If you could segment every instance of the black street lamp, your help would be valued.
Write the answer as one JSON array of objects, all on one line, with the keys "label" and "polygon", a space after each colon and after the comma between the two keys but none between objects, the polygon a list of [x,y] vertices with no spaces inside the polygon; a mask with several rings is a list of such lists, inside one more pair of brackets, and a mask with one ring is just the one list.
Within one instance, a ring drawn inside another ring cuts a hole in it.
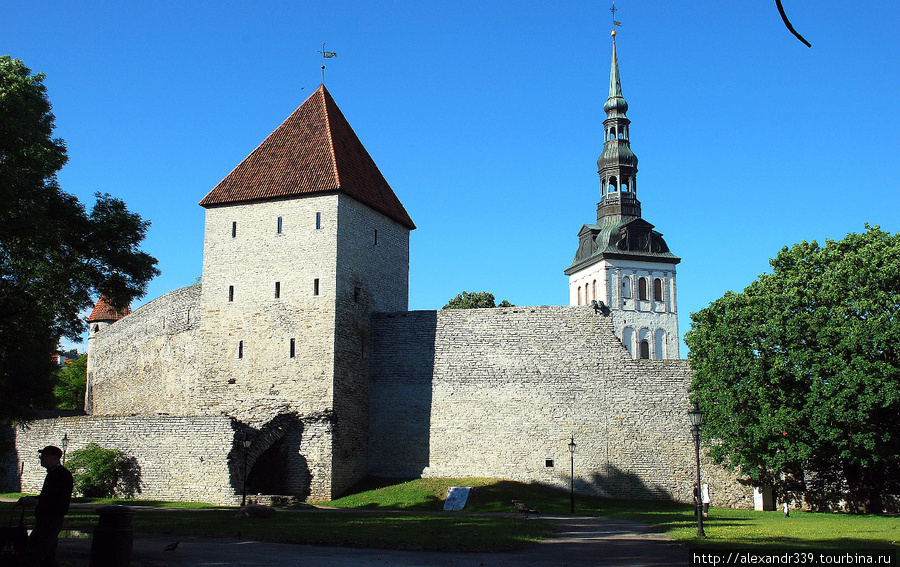
[{"label": "black street lamp", "polygon": [[574,454],[576,445],[574,441],[574,436],[571,436],[570,441],[568,444],[568,448],[570,455],[570,469],[571,473],[570,478],[570,513],[574,516],[575,510],[574,481]]},{"label": "black street lamp", "polygon": [[701,498],[701,487],[700,454],[700,432],[703,421],[703,413],[699,408],[699,404],[695,400],[693,409],[688,411],[691,424],[691,431],[695,446],[697,477],[694,493],[694,501],[698,524],[697,537],[705,537],[703,525]]},{"label": "black street lamp", "polygon": [[242,443],[244,449],[243,460],[243,479],[242,486],[243,484],[242,507],[246,506],[247,486],[247,458],[252,441],[248,439],[244,439]]},{"label": "black street lamp", "polygon": [[63,466],[65,465],[65,461],[67,449],[68,444],[69,440],[67,436],[67,433],[64,433],[64,435],[61,441],[62,457],[62,462]]}]

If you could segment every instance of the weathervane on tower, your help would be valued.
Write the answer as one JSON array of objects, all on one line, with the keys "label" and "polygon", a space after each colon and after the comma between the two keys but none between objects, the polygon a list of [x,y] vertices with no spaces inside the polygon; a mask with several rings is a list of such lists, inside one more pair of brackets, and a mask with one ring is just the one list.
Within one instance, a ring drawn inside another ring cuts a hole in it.
[{"label": "weathervane on tower", "polygon": [[323,46],[321,51],[316,51],[322,55],[322,67],[321,65],[322,73],[322,83],[324,86],[325,78],[325,59],[330,58],[336,57],[337,53],[335,52],[325,51],[325,44],[323,41]]}]

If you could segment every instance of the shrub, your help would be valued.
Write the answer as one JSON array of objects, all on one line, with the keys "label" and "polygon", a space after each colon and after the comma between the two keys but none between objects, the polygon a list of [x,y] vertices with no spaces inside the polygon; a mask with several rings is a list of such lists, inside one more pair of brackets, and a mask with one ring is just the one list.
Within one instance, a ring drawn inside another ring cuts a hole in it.
[{"label": "shrub", "polygon": [[106,449],[94,443],[90,443],[83,449],[71,452],[67,464],[73,474],[75,491],[83,496],[99,498],[106,497],[110,498],[118,496],[128,498],[134,497],[136,493],[140,493],[140,468],[135,458],[127,456],[119,449]]}]

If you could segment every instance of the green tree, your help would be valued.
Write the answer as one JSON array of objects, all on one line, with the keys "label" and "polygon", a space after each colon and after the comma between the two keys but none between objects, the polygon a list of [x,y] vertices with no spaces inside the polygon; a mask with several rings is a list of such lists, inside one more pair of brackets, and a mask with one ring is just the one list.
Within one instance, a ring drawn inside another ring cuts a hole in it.
[{"label": "green tree", "polygon": [[84,406],[87,375],[87,355],[83,354],[71,363],[60,368],[57,377],[54,393],[57,409],[70,410],[81,410]]},{"label": "green tree", "polygon": [[729,292],[706,308],[692,315],[692,329],[684,336],[694,374],[692,392],[708,417],[703,432],[713,459],[739,470],[756,483],[772,485],[790,496],[803,494],[809,502],[827,508],[844,499],[854,511],[880,511],[883,496],[900,490],[900,428],[896,427],[900,404],[900,237],[866,225],[867,233],[849,234],[840,241],[829,240],[824,247],[805,242],[781,250],[770,262],[774,272],[761,276],[741,293]]},{"label": "green tree", "polygon": [[27,418],[34,409],[53,406],[53,382],[56,370],[49,358],[63,336],[77,341],[85,325],[78,316],[100,293],[106,294],[114,305],[123,307],[146,292],[146,285],[158,272],[155,259],[138,249],[150,223],[128,210],[122,201],[105,194],[96,194],[97,201],[89,213],[77,198],[60,190],[56,176],[67,160],[65,143],[53,136],[54,120],[41,73],[33,75],[21,61],[0,55],[0,400],[0,419]]},{"label": "green tree", "polygon": [[512,307],[515,306],[506,300],[502,300],[500,304],[496,304],[494,295],[489,292],[477,292],[469,293],[464,291],[449,301],[442,309],[468,309],[483,308],[506,307]]},{"label": "green tree", "polygon": [[71,452],[66,466],[72,471],[74,479],[74,491],[86,497],[103,498],[121,497],[130,498],[141,492],[140,468],[135,458],[127,456],[121,449],[108,449],[91,442],[85,448]]}]

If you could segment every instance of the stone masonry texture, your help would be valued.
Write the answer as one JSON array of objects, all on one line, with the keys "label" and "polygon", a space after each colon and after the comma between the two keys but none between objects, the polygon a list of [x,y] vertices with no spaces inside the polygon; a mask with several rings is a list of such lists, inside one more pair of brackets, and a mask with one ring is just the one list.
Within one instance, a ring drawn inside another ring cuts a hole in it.
[{"label": "stone masonry texture", "polygon": [[[686,412],[689,407],[687,391],[692,375],[686,360],[633,360],[614,333],[612,319],[595,314],[591,307],[518,307],[469,310],[420,311],[377,315],[373,318],[373,357],[370,381],[370,473],[383,476],[496,477],[568,487],[570,476],[568,442],[575,438],[575,490],[614,497],[670,498],[689,502],[695,473],[694,452]],[[750,494],[730,473],[704,462],[704,479],[710,482],[718,505],[750,506]]]}]

